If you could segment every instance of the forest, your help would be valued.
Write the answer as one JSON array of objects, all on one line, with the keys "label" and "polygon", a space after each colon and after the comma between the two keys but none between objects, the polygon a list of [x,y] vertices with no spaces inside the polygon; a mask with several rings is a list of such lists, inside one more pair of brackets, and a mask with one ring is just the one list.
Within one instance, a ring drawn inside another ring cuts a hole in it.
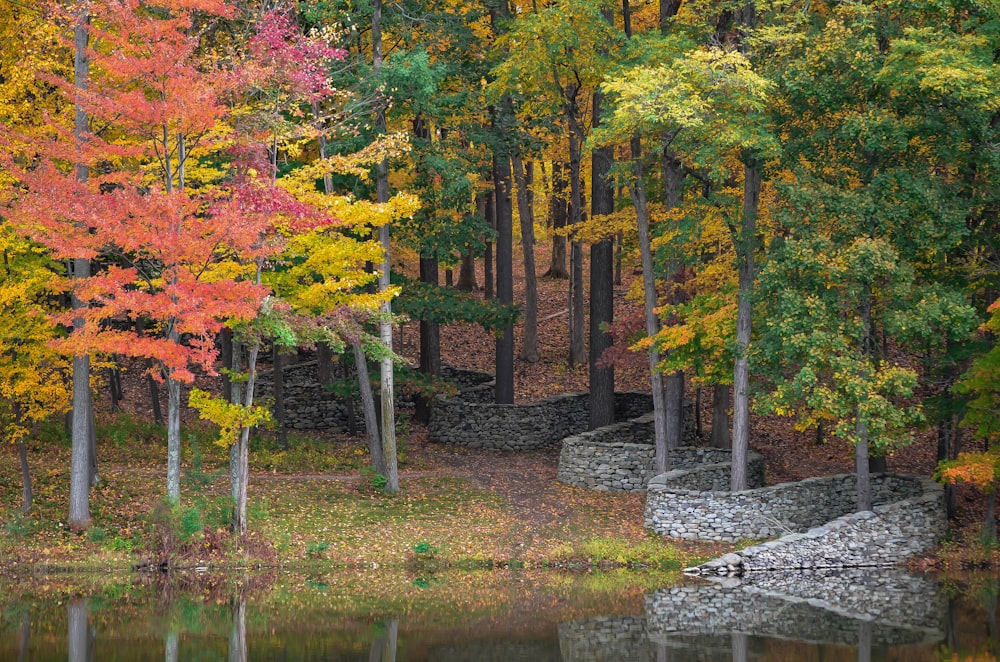
[{"label": "forest", "polygon": [[[442,328],[478,326],[495,346],[495,401],[514,404],[516,373],[544,358],[585,376],[591,429],[613,423],[616,368],[639,364],[653,403],[657,472],[670,469],[670,450],[682,444],[684,399],[710,391],[713,408],[712,445],[733,449],[731,489],[744,490],[753,419],[786,418],[791,429],[853,452],[860,510],[871,509],[870,473],[913,440],[932,446],[953,512],[956,483],[971,483],[985,498],[985,534],[995,542],[995,494],[1000,463],[999,253],[996,238],[1000,197],[1000,4],[994,0],[264,0],[0,0],[0,433],[23,488],[18,504],[4,502],[6,526],[34,530],[31,458],[54,444],[67,451],[33,470],[66,484],[40,494],[74,535],[94,529],[130,552],[135,532],[102,514],[97,456],[112,467],[133,461],[126,451],[96,441],[107,413],[117,410],[123,369],[151,391],[151,420],[132,423],[163,438],[144,445],[161,505],[135,504],[183,527],[195,436],[211,426],[204,452],[226,475],[224,522],[236,536],[249,536],[255,507],[247,489],[262,434],[288,450],[278,377],[271,400],[254,398],[261,364],[277,377],[291,353],[309,350],[338,391],[360,398],[358,450],[369,482],[389,495],[400,491],[399,397],[414,400],[413,424],[425,425],[436,396],[450,388],[442,378]],[[541,356],[539,282],[563,298],[559,357]],[[393,337],[411,321],[419,330],[419,351],[407,357]],[[296,540],[312,557],[323,541]]]}]

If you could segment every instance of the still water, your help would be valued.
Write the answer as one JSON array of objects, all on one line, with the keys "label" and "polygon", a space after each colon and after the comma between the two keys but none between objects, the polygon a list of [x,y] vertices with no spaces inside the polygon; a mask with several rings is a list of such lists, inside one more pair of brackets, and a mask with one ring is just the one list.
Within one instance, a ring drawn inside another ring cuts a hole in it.
[{"label": "still water", "polygon": [[484,661],[719,661],[994,660],[997,650],[997,578],[965,577],[946,581],[892,570],[814,574],[768,574],[749,579],[708,581],[684,578],[676,574],[602,573],[577,574],[504,571],[425,573],[367,572],[137,575],[120,578],[68,575],[35,575],[0,584],[0,660],[167,660],[207,660]]}]

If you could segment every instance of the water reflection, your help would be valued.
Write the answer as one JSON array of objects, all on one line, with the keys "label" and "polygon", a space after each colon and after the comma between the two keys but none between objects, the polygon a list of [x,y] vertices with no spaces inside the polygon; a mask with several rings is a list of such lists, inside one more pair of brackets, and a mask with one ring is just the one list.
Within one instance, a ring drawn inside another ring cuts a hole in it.
[{"label": "water reflection", "polygon": [[976,652],[982,661],[997,653],[997,579],[978,580],[964,590],[892,569],[866,572],[772,573],[716,581],[664,579],[656,590],[642,590],[619,577],[613,589],[598,575],[578,576],[487,573],[450,575],[386,585],[381,578],[353,576],[240,578],[226,576],[191,578],[163,577],[92,593],[73,588],[70,598],[52,602],[28,596],[18,602],[0,598],[0,659],[89,661],[96,660],[339,660],[379,662],[533,661],[748,662],[759,660],[950,660],[952,652]]}]

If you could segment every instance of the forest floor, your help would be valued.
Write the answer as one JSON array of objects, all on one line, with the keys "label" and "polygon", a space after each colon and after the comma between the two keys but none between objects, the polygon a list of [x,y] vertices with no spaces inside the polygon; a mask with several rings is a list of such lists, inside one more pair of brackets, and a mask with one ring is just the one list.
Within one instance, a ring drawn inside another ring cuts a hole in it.
[{"label": "forest floor", "polygon": [[[139,367],[126,373],[124,413],[111,414],[105,397],[98,398],[98,437],[101,483],[92,490],[93,527],[80,534],[64,527],[68,490],[69,448],[62,431],[47,429],[28,445],[36,499],[29,515],[20,514],[20,473],[16,449],[5,444],[0,451],[0,573],[40,567],[126,567],[131,564],[286,564],[311,563],[350,567],[401,566],[417,564],[554,567],[632,566],[677,568],[725,551],[726,547],[664,541],[642,529],[643,494],[608,494],[556,483],[558,449],[511,454],[427,444],[425,428],[409,424],[401,428],[401,494],[389,496],[376,489],[374,477],[363,469],[368,453],[359,439],[330,434],[290,435],[290,450],[283,450],[264,432],[251,452],[250,537],[238,543],[226,534],[226,451],[213,443],[211,431],[186,410],[183,508],[172,513],[157,507],[163,492],[163,431],[151,423],[151,400]],[[515,363],[516,401],[528,402],[559,393],[587,390],[587,366],[567,367],[567,280],[539,278],[539,361]],[[751,446],[765,457],[767,481],[771,484],[852,470],[852,449],[831,438],[817,445],[814,431],[799,432],[786,419],[753,418]],[[997,552],[976,543],[982,498],[969,490],[959,490],[955,534],[941,556],[925,559],[924,567],[996,565]],[[489,332],[471,324],[442,328],[442,361],[453,366],[493,372],[495,340]],[[930,475],[936,462],[933,435],[921,430],[915,442],[889,458],[890,471]],[[644,357],[637,355],[616,368],[616,390],[648,391],[649,372]],[[627,267],[614,296],[616,320],[641,315],[640,303],[628,294],[638,275]],[[396,350],[415,364],[418,343],[416,322],[397,329]],[[700,426],[705,443],[711,428],[711,389],[704,388]],[[524,281],[519,259],[515,271],[515,301],[523,301]],[[548,269],[548,242],[539,242],[538,272]],[[516,348],[521,349],[521,328],[516,329]],[[200,387],[219,388],[210,379]]]}]

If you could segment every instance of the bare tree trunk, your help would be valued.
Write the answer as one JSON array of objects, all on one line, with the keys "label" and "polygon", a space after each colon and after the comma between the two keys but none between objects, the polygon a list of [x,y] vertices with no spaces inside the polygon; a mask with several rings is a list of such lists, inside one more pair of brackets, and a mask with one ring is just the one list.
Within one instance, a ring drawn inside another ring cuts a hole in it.
[{"label": "bare tree trunk", "polygon": [[[512,228],[511,169],[509,153],[494,154],[493,164],[494,172],[494,189],[496,193],[497,245],[497,295],[501,304],[513,305],[512,258]],[[497,404],[514,404],[514,379],[513,370],[514,348],[513,325],[508,323],[496,341],[496,377],[495,400]],[[509,99],[505,99],[501,105],[509,106]],[[500,112],[506,116],[507,108]]]},{"label": "bare tree trunk", "polygon": [[684,388],[684,372],[676,371],[664,377],[666,420],[666,431],[668,447],[672,449],[680,447],[683,443],[683,431],[684,427],[683,416]]},{"label": "bare tree trunk", "polygon": [[569,210],[569,204],[567,198],[567,185],[563,163],[557,161],[553,163],[552,189],[549,206],[549,214],[552,231],[552,245],[550,266],[544,277],[569,279],[569,273],[567,269],[567,237],[558,231],[565,228],[568,222]]},{"label": "bare tree trunk", "polygon": [[[399,485],[395,422],[393,361],[388,351],[381,361],[381,375],[382,449],[386,464],[386,490],[391,493],[399,492]],[[376,76],[380,75],[383,60],[381,24],[382,0],[372,0],[372,31],[373,69]],[[385,224],[379,228],[378,235],[384,254],[384,258],[379,279],[379,291],[386,292],[390,286],[391,254],[389,225]],[[386,299],[381,306],[380,337],[385,346],[391,352],[393,344],[391,318],[391,303]],[[378,165],[376,183],[377,201],[381,203],[388,202],[389,196],[388,183],[388,163],[384,158]],[[376,114],[376,129],[383,133],[386,129],[385,106],[380,105]]]},{"label": "bare tree trunk", "polygon": [[167,498],[175,506],[180,504],[180,477],[181,455],[180,420],[180,383],[169,374],[167,380],[168,403],[167,420]]},{"label": "bare tree trunk", "polygon": [[713,412],[711,436],[711,445],[716,448],[725,449],[731,449],[729,412],[730,406],[730,390],[728,385],[714,385],[713,390]]},{"label": "bare tree trunk", "polygon": [[[490,299],[495,297],[495,282],[493,242],[488,240],[485,244],[484,255],[484,299]],[[496,216],[495,193],[491,192],[486,195],[486,217],[492,229],[496,230]]]},{"label": "bare tree trunk", "polygon": [[[614,267],[614,246],[610,238],[591,245],[590,254],[589,380],[590,387],[589,410],[589,428],[593,429],[612,424],[614,420],[614,365],[599,366],[604,352],[613,346],[613,339],[606,327],[614,322],[614,289],[613,285]],[[602,147],[592,151],[592,179],[591,212],[593,217],[614,213],[614,190],[610,180],[610,172],[614,162],[612,147]],[[603,100],[603,95],[597,91],[593,95],[592,123],[595,128],[600,125]],[[613,18],[607,10],[604,17],[613,23]]]},{"label": "bare tree trunk", "polygon": [[[440,376],[441,372],[440,337],[440,328],[437,322],[422,318],[419,322],[419,369],[421,373],[430,376]],[[420,278],[422,282],[437,286],[439,280],[438,261],[436,257],[426,257],[420,256],[419,261]],[[425,425],[429,422],[433,396],[427,396],[419,395],[416,399],[415,419]]]},{"label": "bare tree trunk", "polygon": [[731,490],[736,491],[747,489],[747,461],[749,446],[750,420],[749,391],[749,370],[748,355],[751,336],[752,300],[755,275],[754,259],[756,222],[761,186],[761,172],[755,160],[748,158],[744,170],[745,179],[744,186],[743,222],[739,232],[740,237],[735,237],[738,266],[738,298],[736,340],[736,355],[734,369],[734,408],[733,418]]},{"label": "bare tree trunk", "polygon": [[92,401],[88,409],[88,444],[89,448],[88,457],[89,482],[91,486],[97,486],[100,482],[100,477],[98,469],[96,438],[96,420]]},{"label": "bare tree trunk", "polygon": [[515,181],[517,188],[517,201],[520,220],[522,250],[525,276],[525,298],[523,343],[520,359],[531,363],[539,361],[537,320],[538,300],[534,253],[534,218],[532,206],[530,202],[530,190],[519,150],[515,150],[511,156]]},{"label": "bare tree trunk", "polygon": [[[457,289],[471,292],[477,289],[475,258],[475,254],[471,248],[462,255],[462,259],[460,267]],[[483,199],[480,195],[479,200]]]},{"label": "bare tree trunk", "polygon": [[371,383],[368,377],[367,360],[361,342],[358,340],[351,343],[359,376],[360,392],[370,455],[373,469],[378,473],[385,476],[387,470],[385,460],[383,455],[378,422]]},{"label": "bare tree trunk", "polygon": [[[645,183],[645,170],[642,158],[642,145],[640,135],[634,135],[631,140],[631,154],[633,166],[633,181],[631,185],[631,194],[637,217],[638,237],[643,277],[644,297],[644,308],[647,337],[654,338],[660,329],[659,319],[655,313],[657,299]],[[654,416],[654,437],[656,473],[663,473],[669,470],[670,464],[666,428],[667,422],[664,401],[662,376],[657,370],[660,359],[659,351],[654,342],[649,351],[649,365],[650,369]]]},{"label": "bare tree trunk", "polygon": [[[90,477],[89,460],[90,450],[89,411],[91,407],[90,376],[90,356],[74,356],[73,361],[73,397],[72,442],[68,523],[71,528],[80,529],[88,527],[91,521],[89,502]],[[89,16],[85,5],[74,29],[74,84],[77,89],[84,90],[88,87],[90,60],[87,50],[89,39]],[[81,105],[76,104],[74,130],[76,142],[83,142],[88,128],[88,115]],[[82,280],[90,277],[90,265],[87,259],[73,259],[72,263],[72,275],[75,280]],[[85,183],[89,177],[88,167],[81,163],[76,165],[76,179]],[[75,331],[82,329],[85,323],[82,315],[76,314],[73,322]],[[74,311],[79,311],[86,305],[73,295],[72,304]]]},{"label": "bare tree trunk", "polygon": [[284,392],[284,358],[281,347],[275,342],[272,347],[272,375],[273,381],[274,415],[276,425],[278,445],[284,450],[288,450],[288,439],[287,430],[285,426],[286,418]]},{"label": "bare tree trunk", "polygon": [[[229,465],[230,495],[233,500],[234,506],[238,499],[239,487],[242,480],[238,441],[234,441],[229,448]],[[234,374],[240,374],[244,368],[244,345],[234,339],[231,348],[231,369]],[[244,382],[240,380],[232,380],[230,387],[231,403],[239,405],[244,401]]]},{"label": "bare tree trunk", "polygon": [[[570,350],[569,363],[571,367],[582,364],[586,361],[586,351],[583,327],[584,311],[583,268],[583,256],[581,243],[573,240],[571,247],[571,267],[570,290],[571,294],[570,319]],[[571,225],[575,225],[582,221],[582,196],[580,178],[581,155],[580,148],[580,140],[582,133],[573,112],[568,112],[570,167],[570,187],[571,191],[570,210]]]}]

